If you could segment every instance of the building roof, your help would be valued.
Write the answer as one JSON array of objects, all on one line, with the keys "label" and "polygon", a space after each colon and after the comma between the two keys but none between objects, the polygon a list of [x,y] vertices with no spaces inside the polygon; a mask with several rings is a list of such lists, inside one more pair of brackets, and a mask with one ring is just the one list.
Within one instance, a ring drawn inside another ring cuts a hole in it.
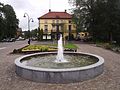
[{"label": "building roof", "polygon": [[38,18],[39,19],[71,19],[72,17],[72,15],[71,15],[65,11],[66,12],[55,12],[49,11],[49,12]]}]

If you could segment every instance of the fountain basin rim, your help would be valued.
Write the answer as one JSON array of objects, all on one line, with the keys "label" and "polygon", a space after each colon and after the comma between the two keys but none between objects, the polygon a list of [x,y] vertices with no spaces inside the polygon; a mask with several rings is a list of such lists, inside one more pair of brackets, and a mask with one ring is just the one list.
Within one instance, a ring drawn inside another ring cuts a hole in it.
[{"label": "fountain basin rim", "polygon": [[24,58],[36,55],[42,55],[51,54],[55,54],[58,52],[43,52],[41,53],[35,53],[22,56],[16,59],[15,60],[15,64],[17,67],[21,67],[22,68],[31,70],[36,71],[42,71],[46,72],[44,71],[49,72],[64,72],[69,71],[67,72],[71,71],[75,71],[82,70],[80,71],[85,70],[87,70],[88,69],[97,67],[103,64],[104,64],[104,59],[100,56],[94,54],[81,52],[66,52],[63,54],[79,54],[83,55],[81,54],[95,57],[98,59],[98,62],[95,63],[87,66],[79,67],[72,68],[58,69],[47,68],[43,68],[37,67],[27,66],[21,63],[21,60]]}]

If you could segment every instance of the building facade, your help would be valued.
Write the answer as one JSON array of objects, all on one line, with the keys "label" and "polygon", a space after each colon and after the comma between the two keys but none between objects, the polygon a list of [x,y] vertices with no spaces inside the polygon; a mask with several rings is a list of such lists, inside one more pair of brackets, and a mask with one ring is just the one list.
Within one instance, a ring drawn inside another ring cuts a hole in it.
[{"label": "building facade", "polygon": [[16,38],[17,38],[22,35],[22,28],[18,28],[16,32]]},{"label": "building facade", "polygon": [[43,33],[42,38],[43,39],[48,39],[46,40],[53,39],[58,40],[61,33],[63,36],[63,38],[69,39],[77,37],[76,36],[76,28],[75,23],[74,25],[72,21],[72,17],[68,12],[67,14],[66,10],[63,12],[52,12],[50,9],[49,12],[38,18],[39,22],[39,26],[40,30],[42,30]]}]

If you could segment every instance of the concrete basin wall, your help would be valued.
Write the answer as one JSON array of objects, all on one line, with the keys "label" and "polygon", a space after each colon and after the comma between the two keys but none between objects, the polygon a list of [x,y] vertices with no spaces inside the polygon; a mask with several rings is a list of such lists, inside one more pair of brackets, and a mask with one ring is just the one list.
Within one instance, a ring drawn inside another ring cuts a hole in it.
[{"label": "concrete basin wall", "polygon": [[104,59],[101,57],[100,56],[88,53],[78,52],[80,53],[75,52],[72,54],[81,54],[79,55],[83,54],[93,56],[97,58],[98,58],[98,62],[94,64],[83,67],[76,68],[64,69],[54,69],[38,68],[34,67],[26,66],[25,65],[21,63],[21,59],[25,58],[26,57],[37,55],[52,54],[52,53],[55,54],[50,52],[48,54],[48,52],[46,53],[38,53],[26,55],[16,59],[15,61],[16,71],[17,75],[18,75],[23,78],[37,82],[52,83],[70,83],[82,81],[90,79],[95,77],[101,74],[102,74],[104,66]]}]

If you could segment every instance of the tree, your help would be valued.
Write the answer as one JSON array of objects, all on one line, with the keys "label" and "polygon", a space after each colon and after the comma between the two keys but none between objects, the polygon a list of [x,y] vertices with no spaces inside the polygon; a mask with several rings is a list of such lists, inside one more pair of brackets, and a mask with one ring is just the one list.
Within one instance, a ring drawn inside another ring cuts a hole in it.
[{"label": "tree", "polygon": [[4,7],[3,8],[6,21],[6,33],[5,31],[6,36],[10,38],[15,37],[17,30],[19,22],[19,21],[16,17],[16,15],[14,9],[13,10],[12,6],[8,5],[4,5]]},{"label": "tree", "polygon": [[37,28],[33,30],[29,33],[31,33],[31,37],[35,37],[36,39],[37,35],[37,31],[38,32]]},{"label": "tree", "polygon": [[94,31],[96,34],[98,39],[99,37],[101,40],[101,36],[102,36],[102,40],[104,40],[112,42],[114,40],[114,36],[116,36],[115,32],[116,34],[116,32],[120,32],[119,29],[120,29],[120,25],[119,20],[120,22],[120,16],[119,18],[120,14],[120,11],[117,4],[118,4],[119,0],[113,0],[115,1],[111,0],[106,0],[106,3],[105,0],[101,1],[100,1],[96,3],[96,7],[94,11],[94,23],[95,27],[93,28],[95,29]]},{"label": "tree", "polygon": [[83,28],[86,28],[88,32],[92,35],[94,40],[98,40],[113,41],[111,40],[115,39],[116,33],[120,32],[120,10],[118,6],[119,0],[69,0],[74,6],[75,4],[75,8],[73,10],[74,14],[78,17],[80,17],[76,19],[76,22],[80,22],[80,26]]},{"label": "tree", "polygon": [[2,39],[5,35],[4,30],[5,32],[6,26],[6,22],[4,18],[4,14],[3,7],[4,6],[1,2],[0,4],[0,40],[2,40]]},{"label": "tree", "polygon": [[116,32],[120,32],[119,30],[120,28],[120,22],[119,24],[120,20],[120,11],[117,4],[118,4],[119,0],[113,0],[115,1],[111,0],[108,0],[107,4],[106,2],[106,7],[105,20],[104,22],[108,37],[108,40],[111,41],[113,40]]},{"label": "tree", "polygon": [[4,38],[10,38],[15,37],[19,22],[19,21],[16,17],[14,10],[12,7],[13,6],[7,5],[3,5],[5,4],[0,3],[0,40]]}]

